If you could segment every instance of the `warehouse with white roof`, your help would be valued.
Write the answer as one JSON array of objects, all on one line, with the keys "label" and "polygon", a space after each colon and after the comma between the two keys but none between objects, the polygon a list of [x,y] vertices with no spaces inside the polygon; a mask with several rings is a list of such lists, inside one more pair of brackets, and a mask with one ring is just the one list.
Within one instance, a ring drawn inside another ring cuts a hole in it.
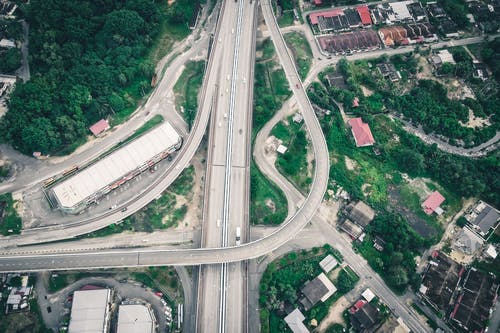
[{"label": "warehouse with white roof", "polygon": [[74,292],[70,321],[68,329],[69,333],[106,333],[109,329],[109,304],[111,296],[111,289],[98,289],[96,290],[83,290]]},{"label": "warehouse with white roof", "polygon": [[180,148],[183,140],[170,123],[166,122],[143,135],[75,174],[47,190],[46,195],[56,208],[69,213],[77,213],[98,200],[106,194],[140,174]]},{"label": "warehouse with white roof", "polygon": [[151,310],[148,306],[141,304],[121,304],[119,308],[118,316],[117,333],[151,333],[155,332],[155,320],[154,315]]}]

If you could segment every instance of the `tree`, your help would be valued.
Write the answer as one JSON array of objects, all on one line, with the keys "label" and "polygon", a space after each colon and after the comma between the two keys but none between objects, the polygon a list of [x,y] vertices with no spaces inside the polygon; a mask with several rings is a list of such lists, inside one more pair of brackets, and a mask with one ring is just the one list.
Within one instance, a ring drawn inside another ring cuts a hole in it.
[{"label": "tree", "polygon": [[6,74],[14,72],[17,69],[21,66],[21,54],[20,50],[14,47],[9,49],[5,52],[4,53],[0,53],[0,72],[6,73]]}]

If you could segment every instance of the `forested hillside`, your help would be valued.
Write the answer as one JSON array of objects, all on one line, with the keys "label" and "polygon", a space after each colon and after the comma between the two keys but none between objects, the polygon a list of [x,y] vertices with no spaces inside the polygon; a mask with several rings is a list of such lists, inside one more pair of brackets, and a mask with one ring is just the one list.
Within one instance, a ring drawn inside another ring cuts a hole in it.
[{"label": "forested hillside", "polygon": [[181,25],[184,35],[188,33],[187,24],[195,2],[179,1],[167,9],[167,1],[135,0],[33,0],[22,9],[30,26],[30,53],[31,81],[17,85],[10,98],[9,111],[0,121],[0,133],[2,141],[6,141],[24,153],[30,154],[34,151],[40,151],[45,154],[69,151],[85,140],[89,125],[100,119],[111,115],[123,118],[135,108],[138,99],[149,91],[154,65],[148,56],[165,21]]}]

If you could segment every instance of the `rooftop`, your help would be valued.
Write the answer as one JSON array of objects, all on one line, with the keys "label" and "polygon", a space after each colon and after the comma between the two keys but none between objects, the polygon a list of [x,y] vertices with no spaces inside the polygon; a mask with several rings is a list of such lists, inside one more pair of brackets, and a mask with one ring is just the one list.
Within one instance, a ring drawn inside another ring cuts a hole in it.
[{"label": "rooftop", "polygon": [[326,301],[329,297],[335,293],[337,289],[323,272],[311,281],[307,282],[304,286],[301,291],[304,296],[298,301],[303,305],[305,310],[307,311],[313,307],[317,303],[321,300],[322,302]]},{"label": "rooftop", "polygon": [[358,225],[354,223],[348,219],[346,219],[340,226],[341,230],[342,230],[348,234],[354,239],[356,239],[361,236],[362,232],[363,234],[363,229]]},{"label": "rooftop", "polygon": [[110,289],[101,289],[99,290],[95,290],[75,291],[74,293],[71,313],[71,317],[69,325],[69,332],[74,333],[96,333],[107,332],[107,322],[108,304],[110,296]]},{"label": "rooftop", "polygon": [[349,125],[351,126],[351,130],[355,140],[357,147],[369,146],[374,145],[375,141],[371,132],[369,125],[363,122],[361,117],[355,118],[349,120]]},{"label": "rooftop", "polygon": [[362,24],[365,25],[371,25],[372,23],[368,6],[365,5],[361,6],[355,7],[361,19]]},{"label": "rooftop", "polygon": [[357,331],[363,331],[368,329],[374,326],[380,320],[379,316],[379,312],[374,306],[369,303],[368,302],[357,311],[350,314],[351,323],[353,328]]},{"label": "rooftop", "polygon": [[470,229],[468,227],[464,227],[457,235],[455,240],[454,247],[458,249],[466,254],[471,255],[475,253],[483,244],[484,240],[475,233]]},{"label": "rooftop", "polygon": [[485,327],[484,322],[489,318],[490,310],[494,305],[496,301],[496,296],[499,286],[494,277],[489,274],[481,272],[471,267],[466,277],[462,293],[458,296],[451,314],[450,315],[451,320],[466,330],[472,332],[483,332]]},{"label": "rooftop", "polygon": [[303,321],[305,318],[304,316],[298,308],[296,308],[296,309],[286,316],[284,319],[290,329],[293,333],[309,333],[309,331],[303,323]]},{"label": "rooftop", "polygon": [[331,255],[327,255],[319,264],[320,266],[323,270],[326,273],[330,272],[333,268],[335,268],[338,264],[337,260]]},{"label": "rooftop", "polygon": [[89,128],[93,135],[97,137],[98,136],[110,128],[110,126],[107,120],[103,119],[101,119],[96,123],[94,124]]},{"label": "rooftop", "polygon": [[467,220],[480,232],[483,236],[487,234],[491,228],[495,228],[498,222],[500,217],[500,213],[493,207],[485,202],[479,201],[478,203],[470,213],[466,215]]},{"label": "rooftop", "polygon": [[423,277],[422,285],[420,290],[424,297],[428,300],[430,304],[438,310],[446,311],[450,304],[454,292],[457,286],[464,269],[462,265],[459,264],[440,252],[437,252],[435,257],[429,263],[426,271]]},{"label": "rooftop", "polygon": [[118,320],[117,333],[153,333],[154,331],[153,316],[151,312],[145,305],[139,304],[128,304],[126,305],[120,305],[119,307]]},{"label": "rooftop", "polygon": [[309,16],[309,18],[311,22],[311,24],[315,25],[319,23],[318,18],[321,17],[327,18],[336,16],[341,15],[343,15],[343,10],[341,9],[332,9],[334,10],[330,10],[324,11],[311,13]]},{"label": "rooftop", "polygon": [[348,213],[349,211],[349,218],[364,228],[374,219],[375,215],[375,211],[369,206],[362,201],[358,201],[355,205],[350,204],[347,208]]},{"label": "rooftop", "polygon": [[174,147],[180,142],[181,138],[172,126],[167,121],[131,142],[115,151],[99,161],[68,178],[59,184],[55,185],[52,190],[62,208],[70,208],[78,205],[90,196],[104,188],[111,185],[115,182],[123,180],[122,183],[129,179],[134,178],[130,174],[138,168],[142,166],[156,156]]},{"label": "rooftop", "polygon": [[438,191],[434,191],[434,192],[430,194],[428,198],[422,203],[422,207],[427,215],[431,215],[445,200],[445,199]]}]

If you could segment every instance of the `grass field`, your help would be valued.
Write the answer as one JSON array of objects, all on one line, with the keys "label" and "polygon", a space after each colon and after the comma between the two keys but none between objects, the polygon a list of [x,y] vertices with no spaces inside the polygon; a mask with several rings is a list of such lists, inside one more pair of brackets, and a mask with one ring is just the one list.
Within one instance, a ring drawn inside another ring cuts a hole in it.
[{"label": "grass field", "polygon": [[288,207],[286,198],[283,192],[273,183],[264,176],[252,160],[251,165],[251,188],[250,211],[250,220],[252,224],[269,224],[276,225],[281,223],[286,219]]},{"label": "grass field", "polygon": [[190,129],[197,114],[198,104],[198,94],[203,81],[203,78],[205,66],[205,61],[191,61],[186,64],[183,72],[174,86],[175,100],[176,109],[181,112],[188,125]]},{"label": "grass field", "polygon": [[293,122],[290,117],[286,122],[279,122],[273,129],[271,134],[283,141],[283,145],[287,147],[285,154],[278,154],[276,162],[277,169],[288,178],[304,193],[308,192],[312,179],[308,173],[307,150],[308,144],[305,131],[300,124]]},{"label": "grass field", "polygon": [[22,226],[22,221],[14,207],[15,203],[10,193],[0,195],[0,233],[5,236],[9,235],[18,234],[21,232]]},{"label": "grass field", "polygon": [[290,32],[283,35],[287,45],[292,52],[299,75],[301,79],[305,79],[311,68],[313,54],[310,46],[308,41],[303,33],[295,32]]}]

